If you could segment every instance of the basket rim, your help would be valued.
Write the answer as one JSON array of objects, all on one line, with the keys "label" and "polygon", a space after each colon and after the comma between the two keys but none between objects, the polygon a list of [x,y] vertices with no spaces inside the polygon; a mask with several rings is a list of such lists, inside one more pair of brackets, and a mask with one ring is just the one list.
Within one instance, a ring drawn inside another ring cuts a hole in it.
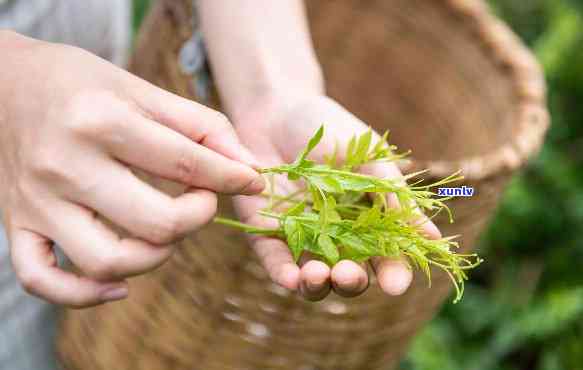
[{"label": "basket rim", "polygon": [[481,180],[503,173],[507,173],[522,167],[530,157],[539,151],[550,123],[550,118],[546,103],[546,86],[542,69],[535,57],[514,32],[490,10],[489,6],[482,0],[441,0],[452,11],[452,15],[459,17],[475,32],[469,32],[483,47],[485,57],[505,74],[509,73],[514,95],[518,98],[513,114],[518,133],[502,146],[480,155],[462,159],[437,161],[415,159],[413,155],[409,161],[399,166],[406,172],[427,169],[430,176],[444,177],[460,170],[466,180],[474,181]]},{"label": "basket rim", "polygon": [[[467,181],[478,181],[517,170],[525,165],[530,157],[539,151],[543,143],[545,134],[550,124],[550,117],[546,102],[546,85],[542,68],[532,53],[506,23],[493,14],[485,0],[435,0],[440,2],[451,12],[451,16],[461,19],[466,27],[466,31],[482,48],[485,59],[489,61],[503,74],[507,75],[517,101],[510,115],[517,129],[515,135],[502,145],[483,154],[455,160],[421,160],[411,156],[408,161],[398,164],[403,173],[427,170],[428,177],[443,178],[459,170]],[[172,7],[186,3],[193,6],[188,0],[180,1],[167,0],[162,3]]]}]

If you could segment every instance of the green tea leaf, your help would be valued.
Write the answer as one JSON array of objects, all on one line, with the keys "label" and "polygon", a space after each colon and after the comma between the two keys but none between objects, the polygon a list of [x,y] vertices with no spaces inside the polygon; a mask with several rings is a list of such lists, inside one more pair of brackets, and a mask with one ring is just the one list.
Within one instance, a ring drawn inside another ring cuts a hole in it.
[{"label": "green tea leaf", "polygon": [[336,180],[333,176],[327,175],[322,176],[321,174],[316,176],[309,176],[309,182],[313,185],[321,189],[326,192],[331,193],[344,193],[343,188],[340,182]]},{"label": "green tea leaf", "polygon": [[382,246],[384,253],[385,256],[389,257],[393,257],[395,258],[400,256],[400,249],[398,243],[393,242],[390,238],[389,240],[385,240]]},{"label": "green tea leaf", "polygon": [[[247,233],[285,239],[296,262],[304,251],[310,251],[332,266],[342,258],[361,262],[375,256],[402,258],[411,266],[424,272],[430,282],[432,266],[442,269],[449,277],[456,290],[455,302],[459,301],[464,291],[464,282],[467,278],[467,271],[479,265],[483,261],[475,255],[458,254],[454,251],[458,246],[451,236],[435,240],[428,239],[413,222],[419,215],[418,210],[437,212],[444,210],[451,214],[444,202],[447,198],[438,198],[430,188],[461,179],[457,173],[428,185],[421,185],[420,180],[411,185],[405,180],[420,177],[424,172],[410,174],[398,179],[383,179],[358,173],[353,169],[363,164],[378,160],[389,162],[403,158],[406,154],[392,154],[395,147],[386,143],[387,133],[371,149],[372,131],[351,138],[346,149],[344,164],[336,168],[336,153],[329,157],[326,164],[317,164],[306,158],[322,139],[324,127],[320,127],[294,163],[258,170],[262,173],[271,175],[287,175],[290,181],[299,181],[298,190],[290,194],[275,194],[275,186],[269,189],[269,207],[258,212],[262,216],[280,221],[278,229],[264,229],[218,217],[216,222],[241,229]],[[397,209],[389,208],[386,197],[389,192],[395,194],[401,206]],[[280,206],[288,206],[287,210],[279,212]]]},{"label": "green tea leaf", "polygon": [[356,146],[353,153],[350,153],[350,159],[346,163],[351,167],[359,166],[367,161],[368,153],[370,145],[372,138],[372,131],[370,130],[360,136],[356,141]]},{"label": "green tea leaf", "polygon": [[375,205],[368,210],[361,213],[358,217],[353,225],[353,229],[364,227],[368,227],[374,224],[380,223],[381,219],[381,211],[379,207]]},{"label": "green tea leaf", "polygon": [[356,135],[354,135],[350,140],[347,147],[345,160],[347,165],[348,165],[349,167],[352,162],[353,164],[356,145]]},{"label": "green tea leaf", "polygon": [[376,144],[372,151],[374,153],[378,153],[383,151],[384,150],[388,149],[388,145],[387,140],[389,133],[389,131],[387,130]]},{"label": "green tea leaf", "polygon": [[292,207],[287,210],[284,213],[285,216],[297,216],[304,212],[306,204],[306,202],[304,201],[302,201],[296,204]]},{"label": "green tea leaf", "polygon": [[301,176],[300,175],[300,174],[296,172],[291,172],[290,170],[287,175],[288,179],[292,181],[299,180]]},{"label": "green tea leaf", "polygon": [[337,206],[335,198],[332,196],[327,196],[326,199],[326,206],[324,211],[326,212],[326,218],[328,222],[340,221],[342,219],[341,218],[336,210],[336,206]]},{"label": "green tea leaf", "polygon": [[297,164],[299,164],[304,161],[308,154],[318,145],[322,138],[324,133],[324,126],[322,125],[317,131],[314,135],[309,141],[307,145],[298,156],[295,162]]},{"label": "green tea leaf", "polygon": [[377,180],[373,180],[362,177],[358,177],[343,175],[337,175],[336,180],[340,185],[343,191],[352,191],[359,192],[372,191],[379,186],[374,182]]},{"label": "green tea leaf", "polygon": [[324,155],[325,163],[325,164],[331,168],[335,168],[337,167],[338,155],[338,145],[335,145],[334,148],[332,155]]},{"label": "green tea leaf", "polygon": [[309,190],[312,197],[312,199],[313,209],[317,211],[322,209],[323,205],[324,205],[324,201],[320,192],[317,188],[311,185],[309,185]]},{"label": "green tea leaf", "polygon": [[322,254],[326,259],[330,263],[333,265],[337,263],[339,259],[339,253],[338,249],[332,240],[329,236],[325,234],[321,234],[318,238],[318,246],[320,247]]},{"label": "green tea leaf", "polygon": [[356,234],[350,233],[347,233],[340,235],[336,238],[341,246],[341,254],[343,259],[349,259],[354,260],[360,262],[366,260],[372,256],[371,249],[363,239],[359,238]]},{"label": "green tea leaf", "polygon": [[286,235],[286,239],[289,247],[292,253],[295,262],[297,262],[303,251],[306,237],[305,233],[302,226],[298,221],[291,217],[287,217],[285,221],[284,226],[284,230]]}]

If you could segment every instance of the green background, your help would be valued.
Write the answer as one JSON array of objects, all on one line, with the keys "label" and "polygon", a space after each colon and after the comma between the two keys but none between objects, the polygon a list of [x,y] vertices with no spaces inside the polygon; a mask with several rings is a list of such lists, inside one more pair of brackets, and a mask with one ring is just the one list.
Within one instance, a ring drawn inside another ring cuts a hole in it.
[{"label": "green background", "polygon": [[493,10],[513,28],[538,57],[545,70],[552,124],[541,154],[523,171],[514,178],[494,219],[481,241],[481,253],[487,261],[472,276],[464,300],[458,305],[447,304],[440,314],[416,339],[409,355],[402,365],[402,369],[426,370],[430,369],[469,370],[583,369],[583,239],[581,231],[583,224],[583,1],[555,0],[490,0]]},{"label": "green background", "polygon": [[[481,253],[487,260],[472,276],[463,301],[458,305],[446,304],[439,315],[416,339],[409,354],[401,366],[402,370],[534,370],[583,369],[583,210],[583,0],[494,0],[489,2],[495,12],[510,25],[537,55],[544,68],[548,85],[552,125],[542,152],[528,167],[515,177],[507,191],[494,219],[481,241]],[[148,0],[135,0],[135,27],[147,9]]]}]

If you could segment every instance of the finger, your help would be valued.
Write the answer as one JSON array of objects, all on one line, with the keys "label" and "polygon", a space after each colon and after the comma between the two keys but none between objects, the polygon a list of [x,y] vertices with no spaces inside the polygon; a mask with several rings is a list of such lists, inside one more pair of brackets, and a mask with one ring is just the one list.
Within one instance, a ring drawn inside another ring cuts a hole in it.
[{"label": "finger", "polygon": [[[378,283],[382,290],[390,295],[401,295],[407,290],[411,283],[413,278],[412,272],[405,260],[385,257],[372,257],[371,262],[376,275]],[[394,163],[373,163],[361,167],[360,172],[381,178],[388,178],[393,179],[402,178],[402,173]],[[419,227],[421,232],[428,237],[437,239],[442,236],[439,230],[417,207],[418,218],[412,222]],[[387,199],[389,207],[396,208],[401,207],[395,194],[388,194]]]},{"label": "finger", "polygon": [[206,190],[197,190],[189,191],[176,198],[172,198],[139,179],[124,166],[106,163],[99,175],[108,181],[115,178],[115,184],[102,184],[98,183],[82,193],[74,194],[69,194],[70,200],[88,207],[134,235],[151,243],[159,245],[169,244],[198,229],[209,222],[216,212],[217,202],[216,195]]},{"label": "finger", "polygon": [[[360,167],[360,172],[381,178],[394,179],[402,178],[403,176],[398,167],[393,163],[372,163]],[[425,215],[422,212],[419,208],[416,208],[416,212],[419,217],[412,223],[420,227],[420,229],[429,239],[437,239],[441,238],[441,233],[435,224]],[[399,202],[395,194],[387,194],[387,201],[390,208],[399,208],[400,206]]]},{"label": "finger", "polygon": [[332,268],[331,275],[332,286],[337,294],[346,297],[353,297],[361,294],[368,287],[369,281],[365,264],[359,264],[353,261],[347,260],[341,260]]},{"label": "finger", "polygon": [[121,125],[119,135],[122,139],[109,140],[106,144],[112,154],[119,160],[159,176],[188,185],[228,194],[243,194],[250,195],[260,193],[264,188],[263,177],[250,167],[239,162],[228,158],[202,145],[198,144],[187,137],[156,122],[145,118],[139,115],[132,115],[126,125]]},{"label": "finger", "polygon": [[122,239],[97,218],[93,212],[75,204],[63,202],[54,208],[55,216],[48,224],[47,236],[59,244],[72,263],[88,276],[101,281],[117,280],[145,273],[158,267],[169,258],[174,248],[153,245],[141,240],[128,238]]},{"label": "finger", "polygon": [[251,244],[252,247],[273,282],[283,287],[294,291],[298,289],[300,278],[300,270],[296,263],[294,262],[286,244],[280,240],[272,238],[258,237],[252,237]]},{"label": "finger", "polygon": [[306,299],[312,301],[317,301],[321,300],[327,296],[331,290],[330,281],[330,268],[323,262],[309,258],[301,264],[300,275],[300,294]]},{"label": "finger", "polygon": [[393,259],[385,257],[371,257],[371,263],[376,275],[378,284],[385,293],[394,296],[403,294],[410,286],[413,278],[413,274],[406,262],[401,259]]},{"label": "finger", "polygon": [[439,239],[443,236],[440,231],[436,225],[424,214],[419,210],[417,209],[418,214],[418,218],[412,222],[413,224],[419,227],[421,231],[427,238],[432,239]]},{"label": "finger", "polygon": [[[275,225],[277,228],[277,222],[273,222],[271,219],[258,215],[257,212],[268,207],[269,205],[269,199],[263,196],[234,196],[234,202],[235,210],[240,220],[251,220],[255,222],[265,223],[271,226]],[[272,182],[269,187],[269,192],[273,192],[280,195],[292,194],[300,189],[297,186],[290,182],[282,176],[277,176],[279,177],[272,178]],[[269,163],[281,163],[281,161],[276,159],[270,160]],[[281,204],[282,207],[285,204]]]},{"label": "finger", "polygon": [[[278,239],[254,235],[249,236],[250,245],[258,257],[262,265],[266,270],[272,281],[281,286],[294,291],[299,288],[300,276],[300,270],[293,257],[286,243]],[[235,197],[235,207],[238,215],[242,222],[262,228],[271,228],[276,229],[278,225],[276,220],[270,219],[257,214],[257,210],[264,208],[267,204],[265,199],[257,196],[249,197],[240,197]]]},{"label": "finger", "polygon": [[77,308],[86,307],[125,298],[128,294],[128,287],[126,282],[122,281],[105,283],[77,276],[73,273],[62,270],[58,267],[56,258],[53,252],[52,242],[45,237],[24,229],[15,229],[10,232],[12,262],[16,275],[27,292],[33,295],[55,304],[65,305]]},{"label": "finger", "polygon": [[[389,179],[397,179],[404,178],[399,168],[393,163],[375,163],[371,163],[360,166],[359,171],[361,173],[380,178]],[[389,207],[394,208],[399,208],[400,206],[397,197],[393,194],[388,194],[388,199]]]},{"label": "finger", "polygon": [[258,162],[249,151],[239,140],[232,125],[224,114],[192,101],[181,97],[143,81],[133,95],[144,112],[152,119],[184,135],[193,140],[234,160],[256,167]]}]

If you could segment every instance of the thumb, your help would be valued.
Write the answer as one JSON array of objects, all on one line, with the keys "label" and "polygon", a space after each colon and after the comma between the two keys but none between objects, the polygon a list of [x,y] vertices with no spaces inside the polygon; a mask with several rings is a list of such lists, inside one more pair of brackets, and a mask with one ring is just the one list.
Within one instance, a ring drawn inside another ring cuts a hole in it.
[{"label": "thumb", "polygon": [[243,163],[255,168],[259,167],[258,162],[246,147],[240,141],[231,123],[224,114],[196,102],[189,100],[157,87],[143,80],[138,79],[141,86],[137,91],[133,91],[134,100],[139,106],[141,110],[147,117],[180,133],[194,141],[229,158]]}]

